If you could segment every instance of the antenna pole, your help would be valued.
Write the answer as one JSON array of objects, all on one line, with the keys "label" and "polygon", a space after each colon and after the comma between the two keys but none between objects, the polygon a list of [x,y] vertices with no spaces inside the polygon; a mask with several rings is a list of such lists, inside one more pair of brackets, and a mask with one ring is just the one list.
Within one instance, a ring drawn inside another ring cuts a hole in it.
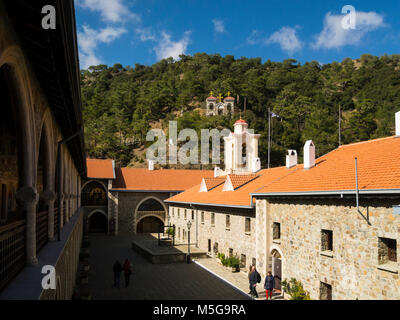
[{"label": "antenna pole", "polygon": [[270,156],[271,140],[271,115],[270,108],[268,108],[268,168],[270,168]]}]

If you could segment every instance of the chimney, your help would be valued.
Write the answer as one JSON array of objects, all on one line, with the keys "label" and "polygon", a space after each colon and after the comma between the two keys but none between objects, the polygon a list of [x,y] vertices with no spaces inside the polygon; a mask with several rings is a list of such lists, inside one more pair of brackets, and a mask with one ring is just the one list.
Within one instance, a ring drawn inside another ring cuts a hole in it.
[{"label": "chimney", "polygon": [[286,167],[289,168],[290,168],[297,165],[297,154],[296,150],[288,150],[286,157]]},{"label": "chimney", "polygon": [[396,132],[396,136],[400,136],[400,111],[395,114]]},{"label": "chimney", "polygon": [[148,170],[150,171],[154,171],[154,160],[148,160]]},{"label": "chimney", "polygon": [[221,170],[220,168],[216,166],[214,169],[214,178],[216,178],[220,176],[221,174]]},{"label": "chimney", "polygon": [[312,141],[313,140],[309,140],[305,143],[304,150],[304,169],[309,169],[315,166],[315,146]]}]

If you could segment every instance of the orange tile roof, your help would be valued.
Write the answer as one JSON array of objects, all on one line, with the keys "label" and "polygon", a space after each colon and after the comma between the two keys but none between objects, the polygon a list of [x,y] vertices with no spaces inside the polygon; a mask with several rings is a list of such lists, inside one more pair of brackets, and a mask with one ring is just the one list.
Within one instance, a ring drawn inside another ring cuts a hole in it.
[{"label": "orange tile roof", "polygon": [[241,174],[230,174],[229,177],[231,181],[234,190],[235,190],[246,184],[255,179],[260,176],[256,174],[249,174],[245,175]]},{"label": "orange tile roof", "polygon": [[265,193],[269,194],[280,193],[303,193],[343,191],[352,192],[356,189],[355,166],[355,159],[357,156],[358,178],[359,191],[396,189],[400,190],[400,138],[396,137],[389,137],[342,146],[321,157],[316,160],[316,166],[305,171],[303,165],[297,165],[292,173],[281,180],[265,186],[255,193]]},{"label": "orange tile roof", "polygon": [[115,179],[114,169],[114,165],[113,160],[108,159],[104,160],[98,159],[87,159],[87,176],[88,178],[97,179]]},{"label": "orange tile roof", "polygon": [[207,192],[199,192],[199,186],[192,187],[184,192],[167,199],[166,202],[175,203],[187,203],[205,205],[251,207],[251,194],[288,194],[328,192],[342,191],[355,192],[355,157],[358,157],[358,182],[360,191],[389,190],[400,192],[400,137],[389,137],[348,145],[342,146],[316,160],[316,166],[310,169],[305,170],[303,164],[299,164],[289,169],[282,167],[261,170],[256,174],[260,177],[252,180],[234,191],[222,191],[222,184]]},{"label": "orange tile roof", "polygon": [[[228,206],[243,207],[251,207],[252,203],[250,193],[263,186],[285,175],[289,174],[292,170],[285,167],[278,167],[280,168],[265,169],[257,172],[258,178],[254,179],[238,188],[233,191],[222,191],[224,186],[222,183],[208,192],[199,192],[199,185],[193,187],[185,191],[166,200],[166,202],[179,203],[186,203],[206,205]],[[226,179],[226,176],[220,178]]]},{"label": "orange tile roof", "polygon": [[117,178],[113,182],[113,190],[152,191],[182,191],[200,183],[203,177],[210,178],[214,176],[214,171],[210,170],[183,170],[167,169],[153,170],[151,171],[146,168],[123,168],[119,169],[116,169],[116,174]]},{"label": "orange tile roof", "polygon": [[219,177],[215,178],[204,178],[205,186],[206,184],[206,189],[209,191],[219,185],[225,182],[225,178],[222,178]]}]

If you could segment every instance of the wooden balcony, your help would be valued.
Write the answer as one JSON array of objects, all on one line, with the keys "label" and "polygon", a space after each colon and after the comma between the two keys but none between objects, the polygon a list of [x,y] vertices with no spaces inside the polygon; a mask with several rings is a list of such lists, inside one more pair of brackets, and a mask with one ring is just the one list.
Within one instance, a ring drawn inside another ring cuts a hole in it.
[{"label": "wooden balcony", "polygon": [[37,213],[36,220],[36,252],[39,252],[48,241],[48,211],[44,211],[44,212]]}]

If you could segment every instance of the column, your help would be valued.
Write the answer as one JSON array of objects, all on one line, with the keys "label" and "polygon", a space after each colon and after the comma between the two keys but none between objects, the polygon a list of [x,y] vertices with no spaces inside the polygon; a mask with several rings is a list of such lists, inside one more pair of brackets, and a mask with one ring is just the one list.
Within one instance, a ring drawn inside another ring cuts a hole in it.
[{"label": "column", "polygon": [[36,265],[38,262],[36,255],[36,206],[38,199],[38,195],[36,191],[33,187],[23,187],[16,192],[16,198],[20,206],[26,213],[26,257],[28,265]]}]

